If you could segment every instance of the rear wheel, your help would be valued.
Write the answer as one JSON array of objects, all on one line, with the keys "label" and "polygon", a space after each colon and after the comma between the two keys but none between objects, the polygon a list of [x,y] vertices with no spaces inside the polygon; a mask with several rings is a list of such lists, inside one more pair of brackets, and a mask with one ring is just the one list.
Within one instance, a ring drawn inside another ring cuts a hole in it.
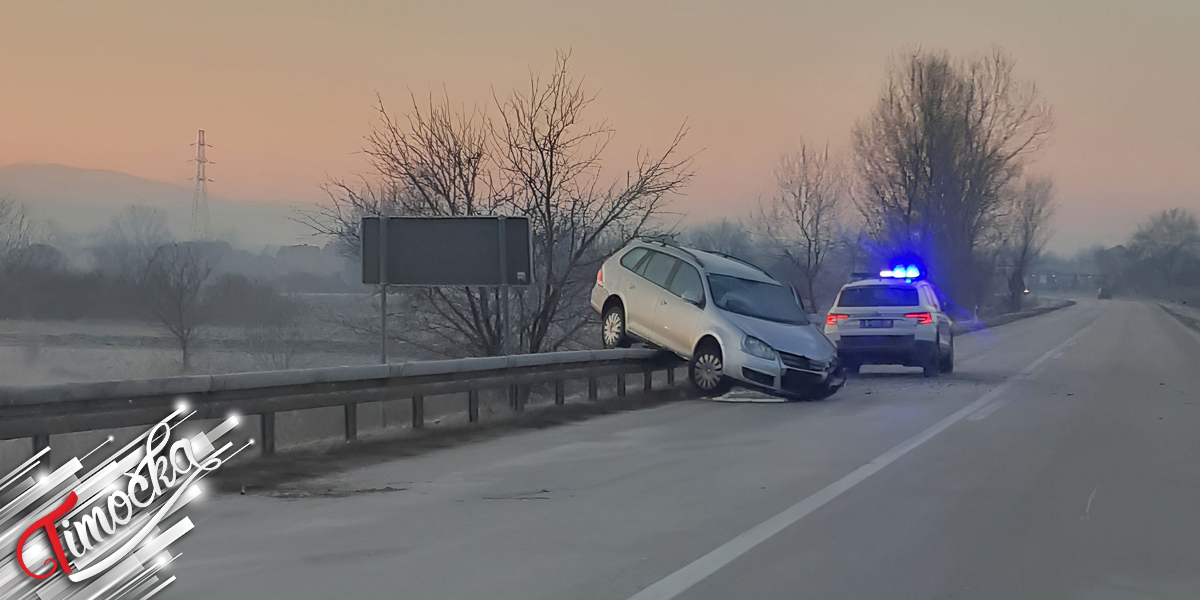
[{"label": "rear wheel", "polygon": [[845,371],[847,375],[859,375],[862,365],[862,364],[859,360],[851,359],[847,359],[843,364]]},{"label": "rear wheel", "polygon": [[952,373],[954,369],[954,339],[952,335],[950,339],[949,350],[945,355],[941,357],[939,368],[940,372],[944,374]]},{"label": "rear wheel", "polygon": [[724,374],[724,366],[722,354],[718,345],[708,341],[697,348],[689,362],[689,377],[693,385],[701,395],[709,397],[722,395],[730,389],[732,383]]},{"label": "rear wheel", "polygon": [[631,342],[626,333],[626,327],[625,314],[623,308],[620,304],[614,304],[605,311],[602,324],[602,341],[605,348],[626,348],[630,346]]},{"label": "rear wheel", "polygon": [[940,340],[940,335],[935,341],[932,348],[928,352],[921,364],[924,377],[929,378],[938,377],[941,363]]}]

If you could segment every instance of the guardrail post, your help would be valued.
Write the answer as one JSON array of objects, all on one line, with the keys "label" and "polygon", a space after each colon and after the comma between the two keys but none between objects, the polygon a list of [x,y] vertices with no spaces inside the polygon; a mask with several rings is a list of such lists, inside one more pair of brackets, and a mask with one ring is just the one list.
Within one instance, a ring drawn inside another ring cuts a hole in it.
[{"label": "guardrail post", "polygon": [[518,384],[509,385],[510,405],[515,412],[523,412],[525,407],[525,398],[527,395],[528,390],[523,386]]},{"label": "guardrail post", "polygon": [[468,417],[470,423],[476,423],[479,419],[479,402],[478,400],[479,392],[475,390],[468,391]]},{"label": "guardrail post", "polygon": [[652,391],[652,381],[653,377],[652,372],[648,367],[643,372],[643,391],[648,392]]},{"label": "guardrail post", "polygon": [[[49,436],[48,434],[35,434],[32,438],[32,450],[35,455],[50,445]],[[49,466],[52,451],[46,454],[42,459],[45,465]]]},{"label": "guardrail post", "polygon": [[598,388],[597,381],[595,377],[590,377],[588,380],[588,401],[594,402],[598,400]]},{"label": "guardrail post", "polygon": [[357,403],[346,403],[344,407],[345,433],[345,437],[348,442],[357,440]]},{"label": "guardrail post", "polygon": [[668,385],[673,385],[675,382],[675,368],[672,366],[666,369],[666,373],[667,381]]},{"label": "guardrail post", "polygon": [[561,405],[565,404],[565,382],[561,380],[555,382],[555,405]]},{"label": "guardrail post", "polygon": [[415,430],[424,428],[424,397],[421,395],[416,395],[411,398],[411,414],[412,416],[411,427]]},{"label": "guardrail post", "polygon": [[275,430],[275,412],[262,413],[260,426],[261,430],[262,454],[265,456],[270,456],[275,454],[276,445]]},{"label": "guardrail post", "polygon": [[626,395],[626,377],[623,373],[617,376],[617,388],[616,392],[618,396],[622,397]]}]

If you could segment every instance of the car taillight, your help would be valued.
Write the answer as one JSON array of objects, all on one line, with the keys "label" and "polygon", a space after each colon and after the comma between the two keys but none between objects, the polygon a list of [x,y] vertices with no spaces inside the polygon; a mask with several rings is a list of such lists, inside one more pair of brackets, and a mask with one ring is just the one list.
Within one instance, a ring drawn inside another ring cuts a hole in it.
[{"label": "car taillight", "polygon": [[917,319],[917,324],[919,325],[932,323],[932,317],[931,313],[927,312],[923,312],[919,313],[909,313],[905,315],[906,318],[913,319]]},{"label": "car taillight", "polygon": [[849,315],[841,314],[828,314],[827,317],[826,324],[832,326],[837,326],[839,321],[847,319]]},{"label": "car taillight", "polygon": [[596,281],[599,285],[603,283],[603,268],[601,267],[598,271]]}]

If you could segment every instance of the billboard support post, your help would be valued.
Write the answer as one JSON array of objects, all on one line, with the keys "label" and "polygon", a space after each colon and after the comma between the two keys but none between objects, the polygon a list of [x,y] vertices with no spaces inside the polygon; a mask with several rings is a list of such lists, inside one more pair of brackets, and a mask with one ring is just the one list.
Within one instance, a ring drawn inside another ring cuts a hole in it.
[{"label": "billboard support post", "polygon": [[380,297],[380,364],[387,364],[387,295],[388,291],[387,250],[387,226],[388,218],[381,214],[379,221],[379,265]]},{"label": "billboard support post", "polygon": [[500,277],[501,327],[500,340],[501,350],[504,355],[510,354],[509,339],[510,335],[509,320],[509,292],[506,233],[506,217],[500,215],[497,220],[499,229],[498,234],[499,244],[498,248]]},{"label": "billboard support post", "polygon": [[521,329],[519,308],[515,336],[511,316],[512,286],[523,288],[532,284],[533,267],[532,262],[533,248],[528,217],[519,216],[389,217],[382,214],[361,218],[361,233],[362,284],[378,285],[380,294],[380,362],[386,364],[388,360],[387,292],[392,286],[430,288],[449,287],[494,290],[496,294],[490,317],[494,318],[490,351],[504,355],[520,352]]}]

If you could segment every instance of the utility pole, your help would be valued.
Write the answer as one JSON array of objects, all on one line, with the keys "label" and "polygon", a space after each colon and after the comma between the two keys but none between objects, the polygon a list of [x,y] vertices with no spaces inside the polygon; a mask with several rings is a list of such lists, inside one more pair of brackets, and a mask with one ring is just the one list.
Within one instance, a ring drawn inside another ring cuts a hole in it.
[{"label": "utility pole", "polygon": [[197,134],[197,141],[193,144],[196,148],[196,156],[195,160],[197,167],[192,206],[192,239],[197,240],[209,240],[211,226],[209,212],[207,189],[207,183],[211,181],[206,176],[206,166],[209,162],[206,157],[205,148],[209,146],[205,142],[205,132],[202,128]]}]

